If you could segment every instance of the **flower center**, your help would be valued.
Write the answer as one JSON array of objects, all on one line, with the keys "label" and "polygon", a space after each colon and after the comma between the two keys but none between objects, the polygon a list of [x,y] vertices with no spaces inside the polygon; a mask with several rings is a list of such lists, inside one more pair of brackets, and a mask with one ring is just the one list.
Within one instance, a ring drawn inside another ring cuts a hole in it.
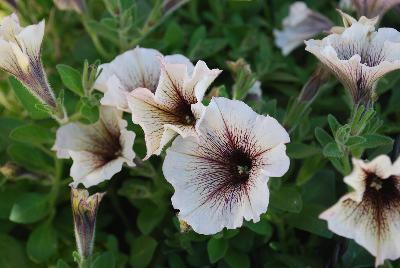
[{"label": "flower center", "polygon": [[336,47],[336,50],[338,54],[338,58],[342,60],[348,60],[352,57],[357,54],[360,56],[361,60],[360,59],[361,64],[364,64],[370,67],[373,67],[378,65],[384,60],[384,56],[385,56],[381,48],[372,45],[363,47],[363,46],[351,44],[349,45],[344,45],[340,44],[342,45]]},{"label": "flower center", "polygon": [[184,125],[194,125],[194,124],[196,121],[196,119],[192,112],[191,108],[191,104],[186,102],[183,102],[178,106],[176,108],[177,113],[180,115],[180,123]]},{"label": "flower center", "polygon": [[252,160],[248,154],[242,150],[238,149],[235,149],[230,155],[228,159],[229,163],[230,170],[231,176],[231,183],[234,184],[239,184],[247,182],[249,178],[252,166],[253,165]]}]

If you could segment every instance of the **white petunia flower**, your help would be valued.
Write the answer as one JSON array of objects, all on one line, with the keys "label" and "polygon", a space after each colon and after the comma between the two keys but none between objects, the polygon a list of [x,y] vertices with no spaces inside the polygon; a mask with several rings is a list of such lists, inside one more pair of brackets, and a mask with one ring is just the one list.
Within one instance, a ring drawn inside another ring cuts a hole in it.
[{"label": "white petunia flower", "polygon": [[163,172],[167,181],[171,183],[175,190],[172,200],[173,207],[179,210],[179,218],[187,223],[197,232],[203,234],[214,234],[225,228],[232,229],[240,227],[243,223],[243,219],[259,222],[261,213],[266,212],[269,201],[268,179],[272,176],[277,177],[284,175],[288,170],[290,161],[285,152],[285,144],[290,141],[289,135],[283,127],[272,117],[259,115],[243,102],[214,97],[197,124],[198,137],[177,137],[167,152],[163,167]]},{"label": "white petunia flower", "polygon": [[164,61],[161,64],[161,73],[158,85],[154,94],[150,89],[144,88],[139,88],[131,92],[128,96],[128,102],[132,115],[133,122],[140,125],[144,131],[147,150],[146,160],[153,154],[159,155],[165,145],[177,134],[184,136],[196,135],[195,125],[203,110],[203,106],[201,102],[208,87],[215,79],[221,71],[217,69],[210,70],[204,61],[198,61],[193,70],[193,65],[169,63]]},{"label": "white petunia flower", "polygon": [[364,16],[368,18],[373,18],[379,16],[380,18],[390,9],[396,5],[400,4],[400,0],[353,0],[353,4],[359,16]]},{"label": "white petunia flower", "polygon": [[[97,89],[104,92],[104,96],[101,100],[101,104],[115,107],[126,112],[130,112],[126,99],[126,95],[137,88],[146,88],[153,92],[155,92],[160,76],[160,61],[163,56],[161,53],[154,49],[136,47],[135,49],[126,52],[116,57],[112,62],[100,65],[98,68],[102,70],[94,86]],[[165,57],[165,61],[171,63],[180,63],[189,65],[190,72],[193,67],[190,61],[185,57],[181,55],[171,55]]]},{"label": "white petunia flower", "polygon": [[48,83],[47,78],[42,66],[41,57],[41,44],[43,39],[45,26],[44,20],[37,24],[24,27],[20,26],[18,18],[15,14],[5,17],[0,23],[0,68],[14,76],[23,83],[37,99],[53,108],[57,106],[54,94]]},{"label": "white petunia flower", "polygon": [[385,259],[393,260],[400,257],[400,159],[392,164],[390,159],[386,155],[382,155],[369,162],[365,162],[361,160],[353,159],[354,169],[352,173],[344,178],[344,182],[355,190],[349,193],[344,196],[332,207],[321,214],[320,218],[327,221],[329,229],[342,236],[353,239],[359,244],[367,249],[370,253],[376,257],[375,266],[383,264]]},{"label": "white petunia flower", "polygon": [[102,106],[100,110],[100,117],[98,122],[90,125],[86,125],[79,123],[70,123],[59,128],[57,132],[56,141],[53,150],[57,151],[58,158],[67,158],[71,157],[74,161],[70,171],[70,175],[74,181],[72,184],[74,188],[81,182],[86,188],[98,184],[104,180],[108,180],[122,169],[123,164],[126,163],[130,166],[134,166],[134,161],[135,154],[132,148],[134,141],[135,133],[126,129],[127,125],[126,121],[122,119],[122,112],[118,111],[111,107]]},{"label": "white petunia flower", "polygon": [[311,38],[318,34],[329,30],[333,26],[331,21],[324,16],[308,8],[305,3],[300,1],[293,3],[290,7],[289,14],[282,22],[283,26],[283,30],[274,30],[275,44],[281,49],[283,54],[287,55],[293,50],[304,43],[304,40]]},{"label": "white petunia flower", "polygon": [[348,90],[355,104],[359,104],[370,105],[374,92],[375,85],[379,78],[392,71],[400,68],[400,34],[397,30],[390,28],[381,28],[376,31],[374,26],[377,21],[376,19],[370,20],[362,16],[359,21],[353,21],[351,25],[340,33],[333,33],[321,40],[310,40],[306,41],[306,50],[315,55],[326,67],[330,69]]}]

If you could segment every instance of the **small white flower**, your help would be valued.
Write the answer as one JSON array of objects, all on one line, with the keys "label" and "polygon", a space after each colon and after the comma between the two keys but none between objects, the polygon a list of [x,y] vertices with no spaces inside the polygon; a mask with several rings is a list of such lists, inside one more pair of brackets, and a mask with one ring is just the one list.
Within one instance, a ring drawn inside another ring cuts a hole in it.
[{"label": "small white flower", "polygon": [[318,34],[322,32],[327,31],[332,27],[332,23],[329,19],[322,15],[308,8],[304,2],[294,2],[290,7],[289,14],[282,22],[283,26],[283,30],[274,30],[275,44],[281,49],[283,54],[287,55],[293,50],[297,47],[303,44],[304,40],[311,38]]},{"label": "small white flower", "polygon": [[344,178],[344,182],[355,190],[349,193],[344,196],[332,207],[321,214],[320,218],[327,221],[329,229],[338,234],[345,237],[354,239],[357,243],[366,248],[370,253],[376,257],[376,266],[383,264],[385,259],[393,260],[400,257],[400,159],[392,164],[388,156],[382,155],[369,162],[365,162],[361,160],[353,159],[354,169],[352,173]]},{"label": "small white flower", "polygon": [[94,124],[86,125],[79,123],[70,123],[59,128],[57,132],[56,141],[53,150],[57,151],[58,158],[66,158],[70,157],[74,160],[70,172],[70,174],[74,181],[72,184],[74,188],[81,182],[86,188],[98,184],[104,180],[108,180],[122,169],[122,165],[126,163],[130,166],[134,166],[134,161],[135,154],[132,148],[134,141],[135,133],[126,129],[127,125],[126,121],[122,119],[122,113],[111,107],[106,107],[102,106],[100,110],[100,116],[99,121]]},{"label": "small white flower", "polygon": [[394,29],[390,28],[381,28],[376,31],[374,26],[377,21],[376,19],[370,20],[362,16],[358,21],[353,21],[351,25],[340,33],[333,33],[321,40],[310,40],[306,41],[306,50],[312,53],[325,65],[329,68],[348,90],[355,104],[360,104],[369,105],[374,92],[375,85],[379,78],[392,71],[400,68],[400,33]]},{"label": "small white flower", "polygon": [[203,110],[203,106],[201,102],[208,87],[215,79],[221,71],[217,69],[210,70],[204,61],[198,61],[193,70],[193,64],[180,64],[170,63],[163,61],[161,64],[161,73],[159,82],[155,94],[146,88],[139,88],[131,92],[128,96],[128,101],[129,107],[132,113],[132,121],[141,126],[145,134],[145,139],[147,150],[146,160],[153,154],[159,155],[166,144],[177,134],[184,136],[196,135],[195,129],[195,125]]},{"label": "small white flower", "polygon": [[260,220],[260,215],[267,210],[269,199],[268,179],[272,176],[277,177],[282,176],[288,170],[290,161],[285,152],[285,144],[290,141],[289,135],[283,127],[272,117],[259,115],[243,102],[225,99],[214,97],[197,124],[198,137],[177,137],[167,152],[163,167],[163,172],[167,181],[171,183],[175,190],[172,200],[173,207],[179,210],[179,218],[187,223],[197,232],[203,234],[213,234],[219,232],[225,227],[231,229],[240,227],[244,219],[256,222]]},{"label": "small white flower", "polygon": [[5,17],[0,23],[0,68],[13,75],[25,85],[31,93],[41,101],[53,108],[57,106],[54,94],[47,81],[47,78],[42,66],[41,57],[41,44],[43,39],[45,26],[44,20],[37,24],[24,27],[20,26],[18,18],[15,14]]},{"label": "small white flower", "polygon": [[[137,88],[146,88],[153,92],[155,92],[160,76],[160,62],[163,56],[158,50],[137,47],[134,49],[126,52],[116,57],[112,62],[100,65],[101,73],[94,86],[97,89],[104,92],[104,96],[101,100],[102,105],[112,106],[124,111],[130,112],[126,99],[127,93],[131,92]],[[186,64],[193,67],[190,61],[185,57],[181,55],[171,55],[165,57],[165,61],[172,63],[179,63]]]}]

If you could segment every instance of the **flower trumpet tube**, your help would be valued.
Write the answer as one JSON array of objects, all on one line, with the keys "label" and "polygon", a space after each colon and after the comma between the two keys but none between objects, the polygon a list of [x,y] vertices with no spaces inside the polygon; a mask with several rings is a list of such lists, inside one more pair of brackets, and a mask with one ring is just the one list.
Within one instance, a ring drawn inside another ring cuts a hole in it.
[{"label": "flower trumpet tube", "polygon": [[306,50],[313,54],[330,70],[345,87],[352,98],[353,102],[356,106],[360,104],[369,107],[374,101],[376,83],[381,77],[390,72],[400,68],[400,34],[397,30],[390,28],[382,28],[375,30],[376,19],[370,20],[362,16],[358,21],[353,21],[351,25],[343,30],[341,33],[333,33],[321,40],[310,40],[306,41]]}]

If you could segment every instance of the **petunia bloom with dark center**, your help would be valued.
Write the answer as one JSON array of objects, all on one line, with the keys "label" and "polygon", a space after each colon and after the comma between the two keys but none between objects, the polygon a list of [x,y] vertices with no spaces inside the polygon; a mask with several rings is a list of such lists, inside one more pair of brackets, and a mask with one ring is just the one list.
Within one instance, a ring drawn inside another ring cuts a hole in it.
[{"label": "petunia bloom with dark center", "polygon": [[221,230],[225,227],[231,229],[241,226],[243,222],[243,218],[247,220],[259,221],[260,215],[267,210],[269,198],[268,181],[270,176],[282,176],[289,168],[289,159],[285,152],[285,143],[289,142],[288,132],[273,118],[259,115],[243,102],[230,100],[223,98],[213,98],[196,124],[198,136],[177,137],[168,151],[162,168],[165,176],[175,189],[172,201],[174,208],[179,210],[179,218],[187,223],[197,232],[203,234],[212,234]]},{"label": "petunia bloom with dark center", "polygon": [[361,160],[353,160],[354,171],[343,180],[355,190],[347,194],[340,199],[338,203],[320,215],[320,218],[327,220],[329,229],[338,234],[345,237],[352,238],[376,257],[376,266],[383,264],[385,259],[389,259],[393,260],[400,257],[400,242],[398,238],[400,234],[400,160],[392,164],[390,160],[387,156],[380,156],[369,162],[365,162]]},{"label": "petunia bloom with dark center", "polygon": [[86,125],[79,123],[70,123],[63,126],[58,129],[55,144],[52,149],[56,151],[59,158],[72,158],[74,162],[69,173],[74,180],[72,184],[75,188],[81,182],[86,188],[95,185],[105,180],[109,180],[112,176],[120,171],[125,162],[130,166],[134,166],[133,160],[135,155],[132,149],[135,137],[135,133],[126,129],[127,125],[126,121],[122,119],[122,112],[110,107],[102,106],[100,110],[100,117],[98,122],[90,125]]},{"label": "petunia bloom with dark center", "polygon": [[153,154],[158,155],[166,144],[177,134],[184,136],[195,135],[195,125],[203,110],[203,106],[201,102],[206,91],[209,86],[219,74],[221,70],[215,69],[210,70],[203,61],[199,61],[194,68],[192,64],[169,63],[163,60],[161,63],[161,73],[158,85],[154,93],[146,88],[139,88],[128,94],[128,104],[132,114],[132,121],[140,125],[144,131],[147,150],[146,160]]}]

